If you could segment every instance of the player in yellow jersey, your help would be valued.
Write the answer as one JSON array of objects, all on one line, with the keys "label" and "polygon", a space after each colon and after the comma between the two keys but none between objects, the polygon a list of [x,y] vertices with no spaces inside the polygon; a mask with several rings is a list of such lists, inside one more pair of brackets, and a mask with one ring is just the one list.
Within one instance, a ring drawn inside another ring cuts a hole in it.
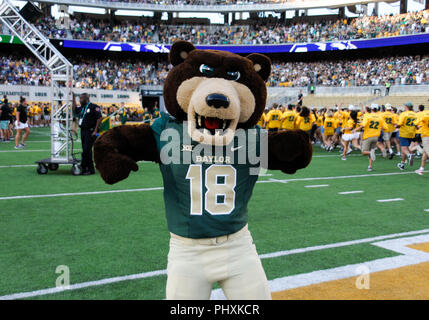
[{"label": "player in yellow jersey", "polygon": [[314,116],[307,107],[303,106],[299,115],[296,121],[296,125],[297,129],[307,132],[310,135],[313,124],[315,122],[315,118]]},{"label": "player in yellow jersey", "polygon": [[383,131],[383,141],[386,149],[384,150],[388,150],[389,154],[389,159],[392,159],[394,155],[391,145],[392,132],[395,130],[395,117],[393,113],[392,112],[392,108],[391,106],[388,102],[385,106],[385,110],[381,115],[381,116],[383,120],[386,125],[386,129],[384,130]]},{"label": "player in yellow jersey", "polygon": [[360,126],[352,132],[356,132],[363,129],[362,141],[361,145],[362,145],[361,151],[363,156],[368,156],[369,164],[368,171],[373,171],[372,165],[376,158],[375,152],[377,145],[378,140],[381,133],[381,130],[386,128],[385,124],[381,116],[375,112],[368,113],[364,118]]},{"label": "player in yellow jersey", "polygon": [[421,165],[419,169],[415,171],[417,174],[422,175],[424,174],[424,170],[427,159],[428,161],[429,155],[429,110],[424,110],[418,120],[416,124],[421,133],[422,142],[423,148],[423,155],[421,161]]},{"label": "player in yellow jersey", "polygon": [[[410,151],[413,152],[416,150],[417,150],[417,155],[419,156],[423,154],[423,150],[421,146],[420,145],[422,142],[421,134],[422,128],[416,128],[416,133],[415,138],[410,146]],[[416,114],[417,119],[416,119],[415,123],[417,124],[417,123],[423,115],[424,107],[424,105],[419,105],[418,108],[419,111]]]},{"label": "player in yellow jersey", "polygon": [[41,108],[41,104],[39,103],[35,105],[34,106],[34,126],[36,127],[40,127],[41,125],[41,113],[42,109]]},{"label": "player in yellow jersey", "polygon": [[294,130],[295,128],[295,123],[297,116],[294,110],[293,111],[293,106],[294,105],[290,104],[287,106],[287,110],[282,114],[281,120],[281,124],[280,129],[285,130]]},{"label": "player in yellow jersey", "polygon": [[279,105],[275,103],[270,111],[267,113],[265,121],[265,128],[267,128],[269,132],[270,131],[278,131],[280,127],[281,123],[282,112],[278,109]]},{"label": "player in yellow jersey", "polygon": [[332,110],[328,110],[325,117],[322,133],[323,135],[323,142],[326,150],[328,151],[332,151],[334,147],[333,142],[333,138],[336,130],[338,126],[338,119],[336,119],[333,115],[333,114]]},{"label": "player in yellow jersey", "polygon": [[352,150],[350,147],[350,141],[355,147],[355,148],[360,150],[360,146],[358,144],[358,140],[360,136],[359,132],[353,132],[353,131],[358,125],[357,111],[351,111],[350,116],[347,121],[347,122],[343,128],[342,142],[343,148],[343,153],[342,160],[347,160],[346,155],[350,153]]},{"label": "player in yellow jersey", "polygon": [[396,125],[398,122],[399,118],[398,109],[394,107],[392,107],[393,119],[394,125],[395,123],[395,128],[393,132],[392,131],[391,146],[393,142],[394,143],[396,147],[396,156],[400,156],[401,155],[400,150],[401,150],[399,140],[399,130],[396,126]]},{"label": "player in yellow jersey", "polygon": [[407,159],[409,166],[413,166],[414,155],[409,148],[411,143],[415,136],[416,129],[415,122],[417,118],[416,114],[413,110],[413,105],[409,102],[405,104],[405,111],[400,114],[398,121],[396,125],[399,129],[399,137],[401,150],[402,160],[401,162],[397,164],[397,165],[400,170],[405,170],[405,165]]}]

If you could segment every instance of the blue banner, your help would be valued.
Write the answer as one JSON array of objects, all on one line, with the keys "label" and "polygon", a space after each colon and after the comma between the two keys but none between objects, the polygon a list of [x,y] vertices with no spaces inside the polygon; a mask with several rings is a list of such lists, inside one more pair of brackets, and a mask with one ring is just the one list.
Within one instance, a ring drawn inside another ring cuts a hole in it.
[{"label": "blue banner", "polygon": [[[223,50],[238,53],[291,53],[343,50],[365,49],[390,46],[407,45],[425,43],[429,43],[429,33],[422,34],[392,37],[360,40],[350,40],[327,42],[301,43],[272,45],[197,45],[197,49],[210,49]],[[170,49],[171,45],[148,44],[109,42],[88,41],[76,40],[64,40],[59,43],[67,48],[88,49],[115,51],[119,52],[123,51],[127,51],[159,53],[168,53]]]}]

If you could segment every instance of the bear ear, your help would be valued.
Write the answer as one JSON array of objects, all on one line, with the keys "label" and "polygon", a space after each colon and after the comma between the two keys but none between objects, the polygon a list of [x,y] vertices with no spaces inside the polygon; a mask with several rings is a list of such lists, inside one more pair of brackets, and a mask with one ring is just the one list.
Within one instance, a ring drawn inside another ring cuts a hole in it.
[{"label": "bear ear", "polygon": [[254,70],[259,74],[264,81],[266,81],[270,75],[271,71],[271,60],[266,56],[261,54],[255,53],[249,54],[246,58],[252,61],[253,63]]},{"label": "bear ear", "polygon": [[187,57],[189,53],[190,52],[196,49],[192,43],[185,41],[181,40],[176,42],[171,46],[169,56],[170,63],[174,66],[175,66],[183,62]]}]

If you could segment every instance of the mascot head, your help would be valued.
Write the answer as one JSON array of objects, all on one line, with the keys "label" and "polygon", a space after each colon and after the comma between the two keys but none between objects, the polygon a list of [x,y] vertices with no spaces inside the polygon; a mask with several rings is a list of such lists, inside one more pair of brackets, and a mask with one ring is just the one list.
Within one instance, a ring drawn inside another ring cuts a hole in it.
[{"label": "mascot head", "polygon": [[209,50],[198,50],[191,43],[184,41],[178,41],[170,48],[169,59],[173,67],[170,71],[164,84],[164,98],[166,110],[179,121],[188,121],[188,134],[194,140],[201,143],[216,145],[228,145],[232,140],[237,128],[249,128],[255,125],[260,118],[265,107],[267,92],[265,82],[269,77],[271,69],[271,62],[269,58],[260,54],[251,54],[245,57],[225,51]]}]

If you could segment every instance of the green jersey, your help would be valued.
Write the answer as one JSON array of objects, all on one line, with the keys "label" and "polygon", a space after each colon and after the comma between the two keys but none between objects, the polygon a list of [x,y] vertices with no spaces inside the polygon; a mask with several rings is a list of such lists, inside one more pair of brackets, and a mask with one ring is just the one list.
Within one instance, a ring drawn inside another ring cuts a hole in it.
[{"label": "green jersey", "polygon": [[[218,147],[208,146],[204,149],[202,145],[190,139],[187,130],[186,123],[178,122],[173,118],[161,112],[161,116],[151,125],[157,144],[157,148],[161,158],[160,167],[164,184],[164,198],[168,228],[171,232],[180,236],[192,238],[206,238],[222,236],[236,232],[245,226],[248,220],[248,211],[247,207],[255,184],[258,178],[258,174],[250,174],[250,170],[255,170],[260,164],[251,164],[246,156],[243,161],[237,161],[240,157],[237,152],[244,146],[250,148],[250,142],[244,142],[235,137],[233,142],[227,146]],[[250,134],[248,129],[244,133],[253,135],[253,141],[252,146],[259,146],[260,128],[256,126]],[[175,153],[181,161],[162,161],[166,151]],[[167,140],[164,136],[166,132],[174,133]],[[176,148],[169,148],[172,143],[176,143]],[[259,147],[255,147],[255,152],[259,152]],[[217,151],[207,152],[208,148]]]}]

